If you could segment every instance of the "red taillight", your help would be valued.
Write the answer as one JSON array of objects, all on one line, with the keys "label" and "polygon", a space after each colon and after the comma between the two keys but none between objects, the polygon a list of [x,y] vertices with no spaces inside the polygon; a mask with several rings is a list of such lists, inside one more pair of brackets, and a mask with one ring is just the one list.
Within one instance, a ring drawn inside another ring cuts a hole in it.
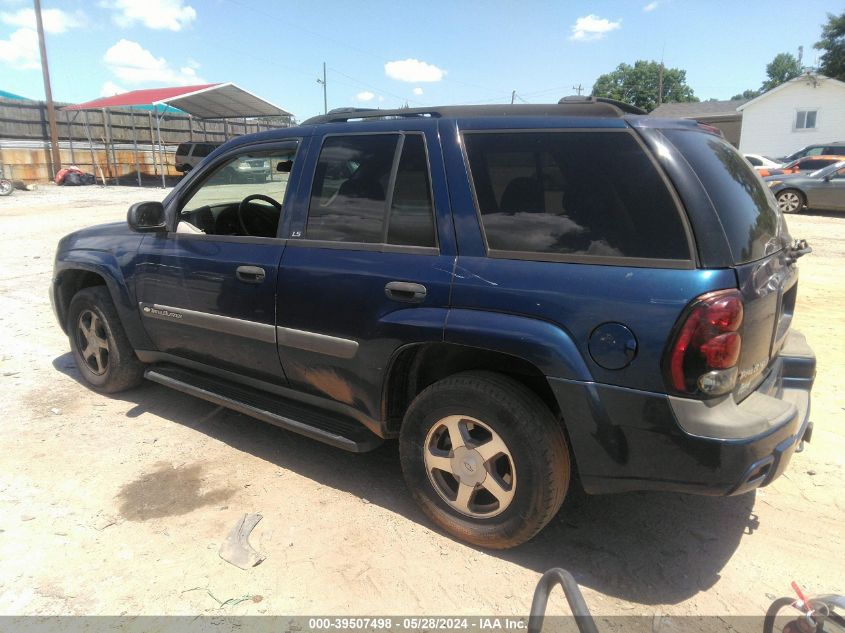
[{"label": "red taillight", "polygon": [[725,290],[705,294],[697,298],[685,312],[668,353],[668,377],[672,388],[677,392],[691,394],[701,391],[714,396],[732,390],[736,376],[736,366],[741,350],[741,336],[738,331],[743,321],[743,306],[741,296],[737,290]]}]

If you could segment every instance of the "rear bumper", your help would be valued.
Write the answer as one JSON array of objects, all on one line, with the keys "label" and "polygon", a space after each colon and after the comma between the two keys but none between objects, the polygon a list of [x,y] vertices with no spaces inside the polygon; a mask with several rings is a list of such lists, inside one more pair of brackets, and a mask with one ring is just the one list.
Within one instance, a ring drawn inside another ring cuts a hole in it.
[{"label": "rear bumper", "polygon": [[785,470],[793,454],[810,434],[810,394],[815,374],[815,358],[801,333],[792,331],[766,379],[755,392],[738,404],[731,397],[705,402],[603,385],[549,379],[561,406],[584,488],[592,494],[633,490],[671,490],[714,495],[740,494],[770,483]]}]

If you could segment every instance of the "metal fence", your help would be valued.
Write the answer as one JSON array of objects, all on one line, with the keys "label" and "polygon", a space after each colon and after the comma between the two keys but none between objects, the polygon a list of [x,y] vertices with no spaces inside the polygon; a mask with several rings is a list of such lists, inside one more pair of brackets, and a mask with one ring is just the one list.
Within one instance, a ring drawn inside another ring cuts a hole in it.
[{"label": "metal fence", "polygon": [[[240,135],[289,126],[291,122],[282,119],[273,121],[237,119],[207,121],[171,110],[157,115],[151,109],[121,108],[109,110],[83,111],[64,111],[56,109],[61,162],[63,166],[73,165],[108,182],[137,183],[146,177],[179,176],[174,167],[175,150],[179,143],[196,141],[221,142]],[[0,99],[0,164],[6,177],[28,183],[50,181],[53,177],[50,155],[49,129],[45,102]],[[158,144],[157,122],[160,127],[162,143]]]}]

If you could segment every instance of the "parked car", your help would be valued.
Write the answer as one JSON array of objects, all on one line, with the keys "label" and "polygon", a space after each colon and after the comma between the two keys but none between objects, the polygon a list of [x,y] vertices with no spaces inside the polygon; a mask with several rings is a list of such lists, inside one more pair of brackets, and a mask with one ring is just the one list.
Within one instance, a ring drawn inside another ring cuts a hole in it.
[{"label": "parked car", "polygon": [[782,163],[788,163],[803,157],[819,155],[845,155],[845,141],[809,145],[787,156],[773,159]]},{"label": "parked car", "polygon": [[220,143],[196,142],[178,144],[175,156],[175,170],[186,173],[195,167],[205,158],[221,145]]},{"label": "parked car", "polygon": [[[591,495],[645,489],[734,496],[773,482],[811,431],[809,408],[816,360],[802,335],[791,327],[798,287],[797,258],[807,250],[794,245],[770,191],[734,147],[694,121],[653,119],[615,102],[582,97],[554,105],[480,106],[333,112],[292,127],[234,139],[215,151],[160,202],[140,202],[129,209],[128,222],[76,230],[58,243],[51,298],[84,382],[108,394],[135,386],[144,378],[341,448],[361,452],[396,438],[405,481],[422,510],[442,529],[477,546],[506,549],[530,539],[557,513],[575,480]],[[221,182],[217,175],[239,161],[260,157],[289,177],[246,185]]]},{"label": "parked car", "polygon": [[743,154],[744,158],[753,166],[755,170],[779,168],[781,164],[772,159],[762,155],[756,154]]},{"label": "parked car", "polygon": [[776,199],[780,210],[785,213],[792,213],[799,212],[805,208],[824,210],[845,211],[845,159],[837,163],[811,173],[769,177],[765,179]]},{"label": "parked car", "polygon": [[845,159],[845,155],[821,155],[817,156],[811,156],[798,159],[786,164],[779,168],[766,168],[758,169],[757,173],[762,177],[810,172],[816,171],[823,168]]}]

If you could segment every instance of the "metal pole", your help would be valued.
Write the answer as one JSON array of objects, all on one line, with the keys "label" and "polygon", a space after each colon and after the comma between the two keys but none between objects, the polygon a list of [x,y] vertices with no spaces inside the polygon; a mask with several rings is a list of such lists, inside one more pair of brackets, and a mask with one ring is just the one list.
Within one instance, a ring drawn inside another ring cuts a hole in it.
[{"label": "metal pole", "polygon": [[162,188],[166,188],[165,175],[165,159],[164,159],[160,125],[160,118],[158,114],[158,107],[156,104],[156,123],[158,140],[159,150],[159,155],[161,167],[161,176]]},{"label": "metal pole", "polygon": [[104,121],[107,126],[109,143],[111,155],[112,165],[114,172],[114,179],[117,185],[120,185],[119,167],[114,146],[113,130],[111,124],[110,112],[105,108],[103,109],[104,115]]},{"label": "metal pole", "polygon": [[192,115],[188,114],[189,130],[189,141],[192,142],[194,141],[193,118]]},{"label": "metal pole", "polygon": [[324,102],[324,114],[327,114],[327,81],[326,68],[326,64],[327,63],[323,62],[323,77],[322,82]]},{"label": "metal pole", "polygon": [[207,132],[207,128],[205,119],[201,119],[202,123],[203,141],[206,142],[208,141]]},{"label": "metal pole", "polygon": [[133,147],[135,162],[138,186],[141,187],[141,180],[140,165],[139,161],[135,117],[135,113],[130,105],[130,115],[132,123],[132,129]]},{"label": "metal pole", "polygon": [[96,163],[92,137],[90,132],[90,128],[87,110],[83,110],[83,115],[84,125],[88,141],[91,158],[91,163],[92,171],[96,177],[97,165]]},{"label": "metal pole", "polygon": [[156,149],[154,137],[153,126],[153,121],[152,112],[148,111],[150,146],[153,161],[154,175],[158,175],[158,167],[156,153]]},{"label": "metal pole", "polygon": [[[69,112],[66,110],[64,110],[68,136],[70,153],[71,155],[71,163],[76,164],[75,157],[73,141],[73,134]],[[76,115],[75,112],[74,119]]]},{"label": "metal pole", "polygon": [[61,167],[61,162],[59,150],[58,135],[57,125],[55,111],[52,94],[47,55],[41,12],[40,0],[34,0],[34,7],[39,45],[48,119],[51,143],[51,167],[52,171],[51,178],[55,178],[56,174]]},{"label": "metal pole", "polygon": [[224,128],[224,142],[228,141],[229,139],[229,131],[228,118],[224,118],[223,120]]}]

